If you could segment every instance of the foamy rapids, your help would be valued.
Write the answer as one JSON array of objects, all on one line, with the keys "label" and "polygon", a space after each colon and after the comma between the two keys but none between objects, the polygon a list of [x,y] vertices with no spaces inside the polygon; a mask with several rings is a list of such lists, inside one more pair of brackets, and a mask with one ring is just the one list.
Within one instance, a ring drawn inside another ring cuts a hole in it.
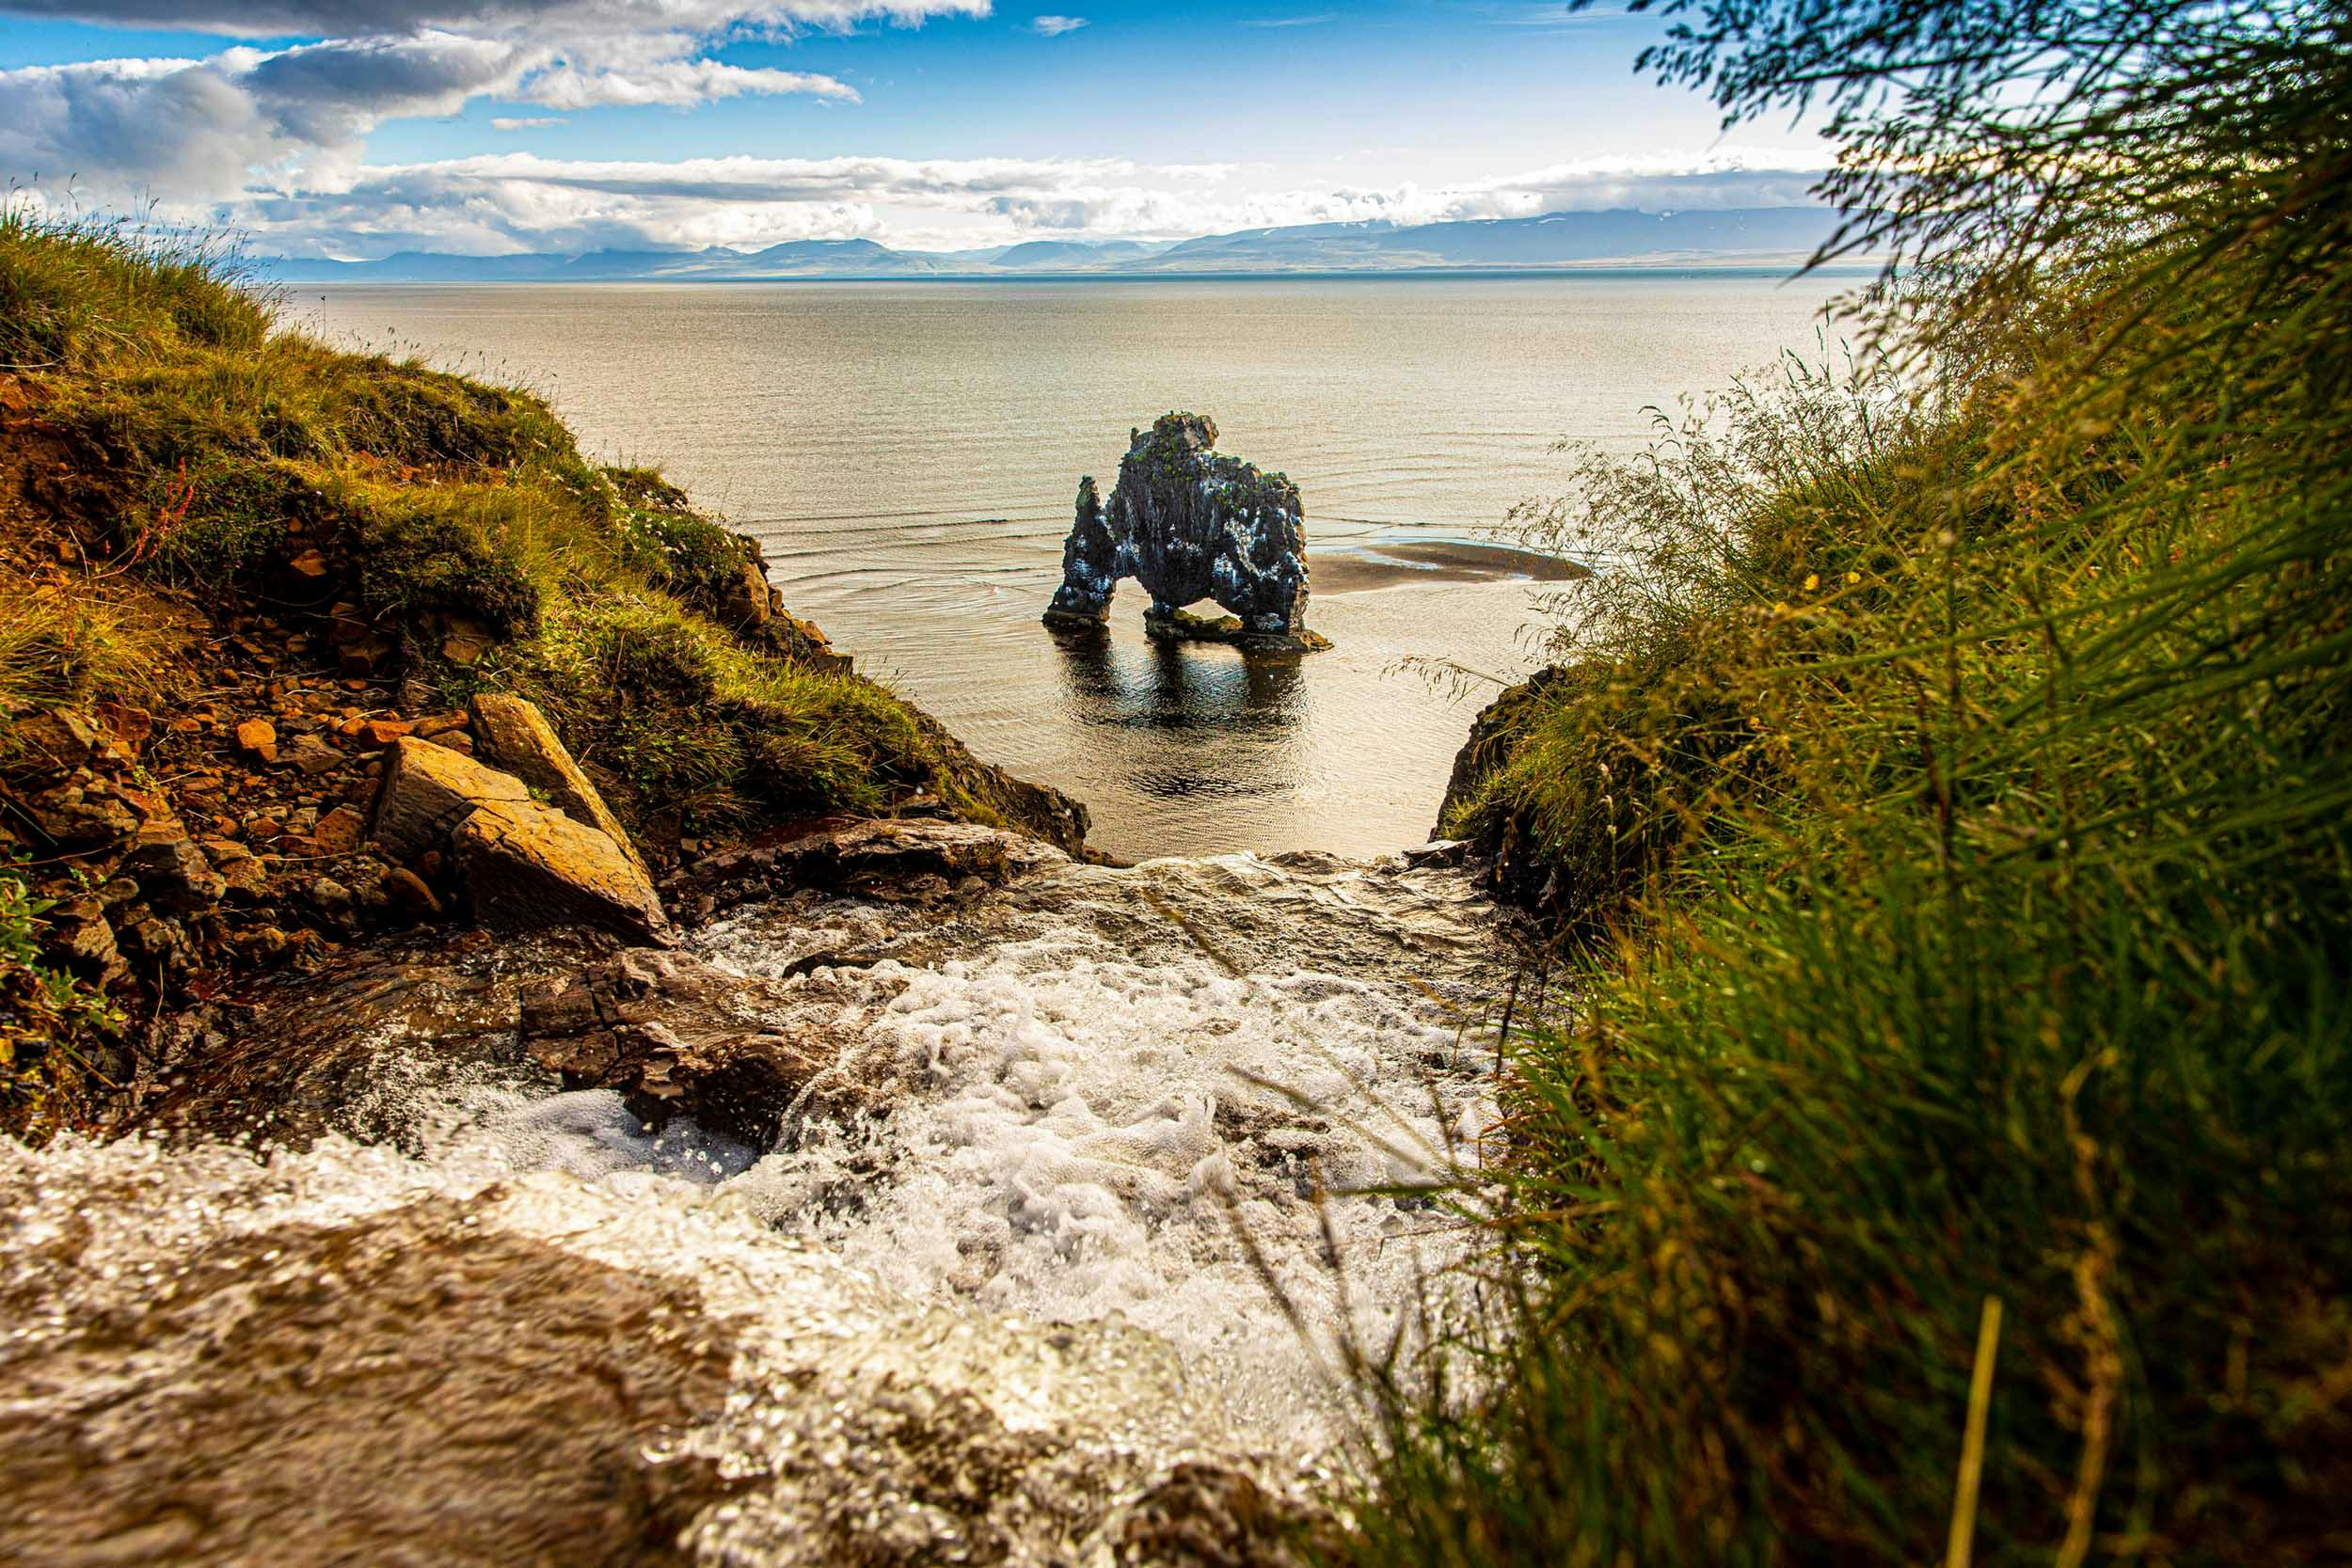
[{"label": "foamy rapids", "polygon": [[[884,1089],[869,1109],[795,1118],[781,1146],[762,1152],[676,1120],[655,1133],[606,1091],[561,1092],[514,1047],[455,1050],[428,1009],[354,1019],[369,1066],[322,1135],[298,1148],[62,1140],[37,1153],[0,1142],[0,1423],[40,1436],[61,1497],[21,1515],[30,1561],[326,1561],[331,1551],[289,1549],[283,1511],[333,1487],[384,1487],[353,1560],[471,1560],[447,1508],[517,1443],[570,1454],[564,1475],[653,1475],[638,1524],[681,1560],[731,1564],[1190,1561],[1185,1511],[1232,1512],[1238,1488],[1306,1509],[1347,1461],[1358,1411],[1343,1370],[1349,1342],[1378,1355],[1428,1331],[1424,1317],[1476,1309],[1461,1275],[1494,1063],[1486,1009],[1507,977],[1491,911],[1455,871],[1238,855],[1116,869],[1059,864],[941,913],[847,898],[746,909],[690,939],[692,954],[723,969],[819,988],[858,1029],[841,1070]],[[596,1561],[510,1510],[501,1548]],[[431,1486],[383,1481],[406,1442],[450,1472]],[[518,989],[546,981],[519,951],[479,959]],[[564,1368],[608,1360],[617,1370],[558,1399]],[[453,1459],[440,1401],[480,1447]],[[221,1401],[260,1402],[224,1437]],[[121,1481],[76,1492],[84,1469]],[[338,1434],[335,1408],[369,1428]],[[342,1528],[315,1501],[311,1528]]]}]

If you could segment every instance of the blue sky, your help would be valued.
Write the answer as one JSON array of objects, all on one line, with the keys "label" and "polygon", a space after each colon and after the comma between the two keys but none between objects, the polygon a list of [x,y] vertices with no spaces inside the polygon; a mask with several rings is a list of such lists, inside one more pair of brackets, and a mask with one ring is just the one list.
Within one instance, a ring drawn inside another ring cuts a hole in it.
[{"label": "blue sky", "polygon": [[1747,126],[1726,137],[1705,101],[1641,80],[1631,62],[1661,24],[1606,5],[1584,15],[1534,0],[1383,0],[1356,4],[1069,4],[1057,9],[940,0],[0,0],[0,169],[48,201],[118,207],[155,201],[172,217],[251,230],[265,249],[351,257],[417,247],[481,252],[766,245],[795,238],[866,237],[906,247],[954,248],[1040,238],[1173,238],[1270,224],[1377,217],[1414,222],[1601,206],[1765,205],[1800,200],[1822,147],[1796,126]]}]

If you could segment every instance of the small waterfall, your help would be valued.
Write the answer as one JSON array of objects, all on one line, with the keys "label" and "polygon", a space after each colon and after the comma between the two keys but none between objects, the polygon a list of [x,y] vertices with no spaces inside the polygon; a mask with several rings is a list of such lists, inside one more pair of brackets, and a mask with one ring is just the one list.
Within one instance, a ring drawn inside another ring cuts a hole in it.
[{"label": "small waterfall", "polygon": [[[1246,854],[1116,869],[1062,864],[941,910],[809,895],[735,911],[691,939],[692,957],[733,974],[778,981],[794,1026],[844,1041],[839,1058],[767,1150],[678,1119],[648,1127],[611,1090],[561,1092],[489,1019],[570,959],[491,951],[400,990],[400,1006],[305,1022],[346,1037],[329,1129],[299,1148],[65,1140],[39,1152],[1,1145],[0,1305],[10,1314],[0,1367],[11,1450],[40,1445],[22,1506],[37,1560],[311,1561],[399,1541],[389,1560],[675,1560],[722,1564],[1190,1561],[1216,1539],[1277,1559],[1348,1439],[1341,1343],[1410,1341],[1468,1243],[1457,1182],[1492,1115],[1479,1006],[1500,990],[1494,918],[1457,872]],[[282,1550],[287,1510],[326,1533]]]}]

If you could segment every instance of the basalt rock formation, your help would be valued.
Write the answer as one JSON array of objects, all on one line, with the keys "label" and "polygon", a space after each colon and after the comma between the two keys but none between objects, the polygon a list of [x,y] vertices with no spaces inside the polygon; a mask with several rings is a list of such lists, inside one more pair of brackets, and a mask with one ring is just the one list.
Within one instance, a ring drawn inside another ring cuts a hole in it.
[{"label": "basalt rock formation", "polygon": [[[1171,413],[1157,420],[1149,433],[1135,431],[1106,510],[1091,476],[1081,481],[1074,525],[1065,544],[1064,580],[1043,618],[1048,626],[1088,628],[1106,623],[1117,582],[1133,576],[1151,596],[1145,630],[1156,638],[1227,641],[1257,652],[1306,652],[1330,646],[1305,626],[1309,578],[1300,493],[1285,477],[1213,451],[1217,436],[1214,422],[1200,415]],[[1207,598],[1232,614],[1212,619],[1188,613],[1185,607]]]}]

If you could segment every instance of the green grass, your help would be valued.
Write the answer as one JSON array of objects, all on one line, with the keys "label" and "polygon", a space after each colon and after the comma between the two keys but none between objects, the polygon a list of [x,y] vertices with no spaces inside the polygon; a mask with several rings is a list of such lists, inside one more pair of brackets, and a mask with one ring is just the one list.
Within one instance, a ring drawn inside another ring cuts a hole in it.
[{"label": "green grass", "polygon": [[[537,397],[379,356],[339,352],[279,325],[271,298],[241,284],[233,258],[217,247],[116,226],[49,222],[22,202],[0,212],[0,359],[20,365],[69,460],[76,521],[117,568],[234,602],[242,596],[356,616],[448,704],[485,685],[511,689],[540,703],[633,830],[659,835],[723,827],[764,814],[876,809],[927,788],[987,820],[1020,815],[1020,801],[882,686],[818,667],[807,628],[789,622],[755,637],[724,625],[757,553],[652,470],[598,467]],[[469,667],[442,658],[451,631],[489,637],[491,650]],[[309,583],[288,576],[294,555],[318,549],[328,571]]]},{"label": "green grass", "polygon": [[[1725,469],[1753,504],[1728,515],[1715,562],[1677,593],[1670,561],[1576,628],[1594,654],[1537,697],[1460,825],[1489,839],[1523,833],[1568,934],[1566,1023],[1524,1041],[1515,1059],[1500,1279],[1519,1304],[1505,1336],[1454,1346],[1508,1391],[1467,1426],[1391,1389],[1400,1508],[1374,1528],[1371,1556],[1399,1561],[1923,1561],[1939,1557],[1950,1520],[1983,1303],[2003,1304],[1975,1545],[1979,1561],[2041,1561],[2067,1548],[2175,1561],[2338,1561],[2352,1528],[2352,835],[2344,828],[2348,584],[2339,534],[2269,497],[2217,517],[2143,508],[2140,497],[2036,517],[1963,483],[1983,477],[1980,435],[1963,419],[1880,453],[1849,448],[1841,501],[1756,487],[1752,462]],[[1662,540],[1674,530],[1604,466],[1590,491]],[[1820,381],[1745,416],[1783,438],[1805,429]]]},{"label": "green grass", "polygon": [[124,1022],[120,1012],[101,990],[44,959],[40,946],[45,918],[53,903],[34,895],[22,871],[16,865],[0,865],[0,1101],[12,1132],[33,1135],[74,1122],[90,1089],[83,1050],[88,1042],[119,1033]]},{"label": "green grass", "polygon": [[[135,609],[103,584],[69,580],[33,590],[12,582],[0,607],[0,713],[62,705],[86,707],[103,701],[142,701],[150,699],[159,678],[160,651],[155,631],[140,623]],[[5,766],[14,742],[12,732],[0,726],[0,766]]]},{"label": "green grass", "polygon": [[[1931,265],[1855,372],[1789,365],[1669,424],[1641,460],[1584,459],[1571,500],[1526,519],[1543,544],[1601,552],[1617,567],[1559,601],[1558,673],[1518,701],[1453,826],[1504,856],[1507,880],[1558,932],[1553,1010],[1513,1054],[1487,1275],[1500,1322],[1457,1325],[1436,1361],[1450,1395],[1366,1369],[1391,1455],[1359,1555],[1395,1563],[2321,1563],[2352,1553],[2352,423],[2344,30],[2306,13],[2145,5],[2022,22],[2013,7],[1763,8],[1719,34],[1727,4],[1696,8],[1668,61],[1705,61],[1735,109],[1783,103],[1799,76],[1828,82],[1871,200],[1853,221]],[[1987,87],[2025,47],[2074,64],[2039,98]],[[2139,25],[2137,54],[2100,41]]]}]

